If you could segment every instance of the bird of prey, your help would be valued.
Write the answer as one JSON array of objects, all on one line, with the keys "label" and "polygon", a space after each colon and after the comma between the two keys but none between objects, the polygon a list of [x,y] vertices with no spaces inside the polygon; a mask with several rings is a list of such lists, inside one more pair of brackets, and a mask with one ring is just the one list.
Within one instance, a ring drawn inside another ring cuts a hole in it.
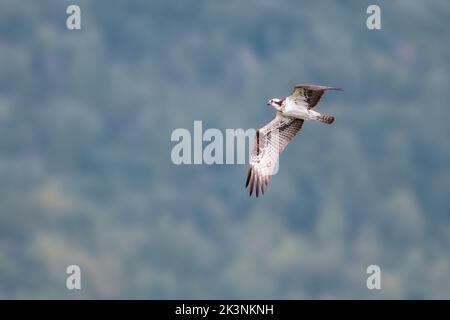
[{"label": "bird of prey", "polygon": [[279,156],[283,151],[287,145],[295,136],[301,128],[305,120],[315,120],[326,124],[330,124],[334,122],[335,118],[312,110],[318,103],[325,91],[330,90],[343,90],[339,88],[318,85],[304,84],[300,84],[295,86],[291,95],[287,97],[279,99],[278,98],[270,99],[267,104],[273,107],[277,110],[275,118],[263,127],[257,130],[250,160],[246,183],[246,187],[249,187],[249,191],[250,197],[254,190],[257,198],[260,193],[264,194],[265,189],[271,176],[276,173],[278,160]]}]

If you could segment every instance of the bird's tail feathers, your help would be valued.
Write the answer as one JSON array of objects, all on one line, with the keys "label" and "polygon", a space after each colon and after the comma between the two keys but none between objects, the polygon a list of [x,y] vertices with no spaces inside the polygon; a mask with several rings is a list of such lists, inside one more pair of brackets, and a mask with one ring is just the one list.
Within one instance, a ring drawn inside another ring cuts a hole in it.
[{"label": "bird's tail feathers", "polygon": [[323,123],[328,124],[332,124],[335,120],[336,119],[332,116],[327,115],[323,114],[319,115],[321,116],[318,116],[317,120]]}]

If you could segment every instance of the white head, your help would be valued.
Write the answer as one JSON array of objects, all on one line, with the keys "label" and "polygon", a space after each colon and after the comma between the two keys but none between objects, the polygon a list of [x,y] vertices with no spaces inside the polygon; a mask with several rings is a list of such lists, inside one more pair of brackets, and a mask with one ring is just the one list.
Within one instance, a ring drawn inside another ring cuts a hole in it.
[{"label": "white head", "polygon": [[276,110],[280,110],[283,102],[284,100],[285,99],[272,98],[274,99],[270,99],[267,103],[267,105],[274,107]]}]

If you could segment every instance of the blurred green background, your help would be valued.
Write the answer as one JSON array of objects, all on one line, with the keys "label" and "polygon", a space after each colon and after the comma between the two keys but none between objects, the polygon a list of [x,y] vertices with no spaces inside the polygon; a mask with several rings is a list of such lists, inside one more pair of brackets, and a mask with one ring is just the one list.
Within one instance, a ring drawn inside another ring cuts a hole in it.
[{"label": "blurred green background", "polygon": [[[447,0],[417,1],[402,0],[388,1],[164,1],[160,0],[64,1],[0,0],[0,298],[450,298],[450,128],[449,124],[450,4]],[[333,127],[309,122],[283,155],[279,173],[272,179],[267,195],[259,199],[249,198],[245,187],[246,165],[176,166],[170,160],[172,130],[179,128],[193,129],[193,120],[203,120],[203,128],[256,128],[273,118],[273,111],[264,104],[269,98],[289,95],[293,84],[301,82],[340,86],[346,91],[328,93],[317,110],[337,117]],[[67,265],[78,264],[82,270],[82,291],[68,291],[65,286]],[[66,7],[72,3],[82,7],[82,30],[66,30]],[[366,289],[366,267],[377,263],[382,270],[382,290]],[[369,31],[366,26],[368,4],[381,5],[382,31]]]}]

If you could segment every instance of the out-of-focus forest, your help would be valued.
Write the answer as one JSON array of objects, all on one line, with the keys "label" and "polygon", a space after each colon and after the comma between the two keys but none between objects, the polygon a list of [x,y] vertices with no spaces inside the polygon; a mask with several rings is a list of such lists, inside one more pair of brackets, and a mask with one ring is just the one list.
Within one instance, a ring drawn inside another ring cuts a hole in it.
[{"label": "out-of-focus forest", "polygon": [[[445,0],[419,1],[375,1],[381,8],[382,30],[370,31],[366,26],[368,1],[201,1],[116,1],[1,0],[0,5],[0,298],[444,298],[450,298],[450,69],[450,3]],[[265,104],[269,98],[287,95],[298,81],[343,87],[345,91],[325,94],[317,110],[337,117],[335,124],[306,123],[298,137],[289,145],[282,157],[279,173],[272,179],[267,193],[260,199],[249,198],[245,188],[246,165],[173,165],[170,158],[172,131],[177,128],[193,129],[193,120],[202,120],[204,129],[251,128],[264,126],[275,114]],[[77,263],[82,269],[82,291],[66,290],[66,266]],[[66,7],[72,3],[82,7],[82,30],[69,31],[66,27]],[[372,264],[381,266],[382,290],[366,289],[366,267]]]}]

